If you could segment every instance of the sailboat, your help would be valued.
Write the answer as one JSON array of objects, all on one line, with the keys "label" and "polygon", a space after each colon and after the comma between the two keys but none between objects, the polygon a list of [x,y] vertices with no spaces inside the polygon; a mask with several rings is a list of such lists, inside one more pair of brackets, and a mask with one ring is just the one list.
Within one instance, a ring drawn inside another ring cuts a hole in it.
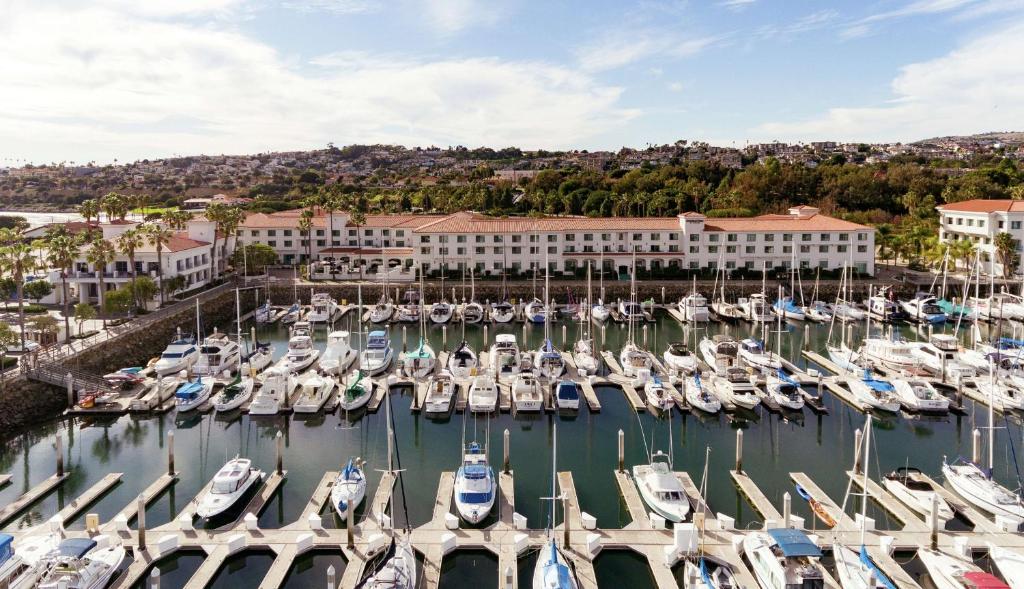
[{"label": "sailboat", "polygon": [[[653,359],[648,351],[641,348],[635,341],[635,328],[633,320],[627,323],[627,339],[619,355],[619,362],[623,372],[626,376],[632,378],[634,387],[644,386],[650,378],[653,365]],[[631,276],[630,304],[635,306],[637,297],[636,286],[636,253],[634,249]]]},{"label": "sailboat", "polygon": [[557,501],[561,498],[556,495],[557,425],[553,423],[551,493],[548,517],[547,536],[535,566],[532,584],[533,589],[579,589],[580,583],[574,569],[568,564],[568,560],[558,546],[553,531],[557,514]]},{"label": "sailboat", "polygon": [[395,306],[389,297],[387,285],[387,275],[385,272],[385,277],[381,284],[382,290],[380,301],[371,309],[369,316],[370,322],[377,324],[383,323],[389,321],[395,313]]},{"label": "sailboat", "polygon": [[708,489],[708,468],[711,450],[709,445],[706,449],[705,462],[700,492],[702,498],[699,537],[701,542],[698,549],[698,556],[696,561],[687,559],[684,565],[684,589],[731,589],[739,587],[730,564],[724,560],[708,555],[704,550],[703,542],[705,530]]},{"label": "sailboat", "polygon": [[685,397],[688,405],[703,412],[711,414],[718,413],[722,407],[721,402],[718,397],[710,393],[708,389],[703,385],[699,372],[695,371],[692,376],[686,379],[686,388]]},{"label": "sailboat", "polygon": [[[418,346],[414,349],[401,355],[401,370],[405,376],[416,379],[421,379],[433,372],[437,361],[436,353],[425,337],[426,331],[426,324],[423,309],[420,311],[420,337]],[[423,285],[421,274],[420,293],[420,299],[423,300]]]},{"label": "sailboat", "polygon": [[573,345],[573,361],[577,368],[578,373],[583,377],[595,375],[600,367],[594,344],[593,334],[586,316],[592,307],[588,306],[592,296],[591,285],[591,268],[588,263],[587,281],[588,296],[587,300],[588,304],[579,306],[584,316],[580,324],[580,337]]},{"label": "sailboat", "polygon": [[860,486],[864,490],[861,503],[862,507],[860,531],[860,546],[858,550],[839,542],[833,543],[833,553],[836,569],[843,589],[897,589],[893,583],[869,557],[865,543],[868,496],[868,477],[872,424],[872,417],[868,415],[865,423],[862,452],[858,451],[863,457],[863,481]]},{"label": "sailboat", "polygon": [[604,276],[603,250],[601,251],[599,264],[600,268],[599,273],[599,283],[600,281],[599,292],[600,296],[595,304],[590,307],[590,316],[591,320],[599,324],[604,324],[610,318],[610,312],[603,299],[604,295],[603,274]]},{"label": "sailboat", "polygon": [[347,466],[337,475],[331,490],[331,503],[335,512],[342,521],[346,520],[350,514],[349,505],[350,500],[353,510],[361,504],[365,497],[367,483],[361,466],[353,459],[349,459]]},{"label": "sailboat", "polygon": [[443,324],[448,322],[452,317],[454,313],[454,306],[445,299],[444,281],[447,270],[444,262],[442,259],[440,283],[440,293],[441,299],[430,307],[429,313],[431,321],[435,324]]},{"label": "sailboat", "polygon": [[[500,300],[491,304],[490,315],[490,319],[497,323],[509,323],[514,319],[516,312],[515,307],[508,301],[506,269],[507,265],[507,260],[502,266],[502,295]],[[503,248],[504,253],[509,248]]]},{"label": "sailboat", "polygon": [[983,571],[971,561],[965,558],[948,554],[922,547],[918,549],[917,556],[925,566],[933,586],[939,589],[1008,589],[1010,588],[995,576]]},{"label": "sailboat", "polygon": [[[727,276],[727,270],[723,264],[723,254],[720,253],[712,292],[713,300],[711,304],[711,310],[718,319],[725,322],[733,323],[744,317],[743,312],[737,305],[726,301],[725,290],[725,284]],[[722,278],[719,284],[719,277]]]},{"label": "sailboat", "polygon": [[[551,310],[546,303],[544,309],[544,340],[539,349],[534,352],[533,366],[540,376],[553,380],[560,378],[565,371],[565,361],[560,352],[553,345],[550,332],[550,324]],[[546,269],[545,274],[545,286],[544,291],[545,301],[549,300],[549,276]]]},{"label": "sailboat", "polygon": [[470,298],[469,302],[464,304],[461,311],[461,317],[464,324],[476,324],[482,322],[484,315],[484,308],[475,298],[475,288],[474,271],[471,266],[469,269],[470,277]]},{"label": "sailboat", "polygon": [[449,371],[455,378],[464,379],[468,378],[476,372],[478,365],[478,356],[467,341],[463,340],[461,344],[455,349],[449,357],[447,367]]},{"label": "sailboat", "polygon": [[339,394],[339,406],[342,410],[349,411],[360,408],[367,404],[372,395],[373,389],[372,379],[360,370],[354,370],[343,376],[341,380]]}]

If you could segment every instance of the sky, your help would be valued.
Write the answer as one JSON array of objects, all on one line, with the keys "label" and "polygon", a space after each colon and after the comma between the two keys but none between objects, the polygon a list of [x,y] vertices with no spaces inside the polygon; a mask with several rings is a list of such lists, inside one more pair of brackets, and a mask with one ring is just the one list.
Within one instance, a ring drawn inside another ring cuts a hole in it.
[{"label": "sky", "polygon": [[0,0],[0,167],[49,162],[106,163],[180,155],[257,153],[359,143],[545,149],[618,149],[690,139],[739,148],[749,142],[818,140],[904,142],[937,136],[1024,128],[1024,0],[680,0]]}]

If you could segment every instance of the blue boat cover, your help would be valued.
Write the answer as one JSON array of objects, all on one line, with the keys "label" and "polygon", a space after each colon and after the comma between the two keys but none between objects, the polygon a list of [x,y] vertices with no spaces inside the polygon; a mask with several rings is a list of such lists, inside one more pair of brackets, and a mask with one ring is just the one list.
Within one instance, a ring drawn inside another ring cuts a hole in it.
[{"label": "blue boat cover", "polygon": [[0,534],[0,564],[2,564],[14,556],[13,547],[13,536],[6,534]]},{"label": "blue boat cover", "polygon": [[871,570],[872,570],[875,578],[880,581],[889,589],[897,589],[893,583],[877,566],[870,558],[866,551],[866,547],[862,544],[859,554],[861,562]]},{"label": "blue boat cover", "polygon": [[385,331],[374,331],[369,333],[367,347],[369,348],[385,348],[387,343]]},{"label": "blue boat cover", "polygon": [[543,350],[545,353],[549,353],[553,352],[553,346],[550,339],[545,339],[544,345],[543,346]]},{"label": "blue boat cover", "polygon": [[777,377],[782,381],[788,384],[799,387],[799,383],[793,379],[781,369],[777,369]]},{"label": "blue boat cover", "polygon": [[69,557],[80,558],[90,551],[97,545],[95,541],[87,538],[75,538],[62,541],[58,547],[59,555]]},{"label": "blue boat cover", "polygon": [[356,468],[352,459],[350,459],[347,464],[343,472],[343,479],[347,481],[360,480],[362,477],[360,471]]},{"label": "blue boat cover", "polygon": [[190,399],[194,398],[202,391],[203,387],[202,382],[189,382],[180,386],[176,391],[175,396],[182,399]]},{"label": "blue boat cover", "polygon": [[[545,568],[555,567],[557,572],[557,589],[570,589],[574,585],[570,577],[570,572],[568,566],[558,562],[557,553],[557,548],[554,542],[551,542],[551,553],[549,557],[549,561],[546,563]],[[544,579],[547,580],[547,574]]]},{"label": "blue boat cover", "polygon": [[[694,377],[695,383],[698,389],[702,389],[702,385],[699,372],[695,370],[694,375]],[[657,383],[661,385],[660,380],[656,380]]]},{"label": "blue boat cover", "polygon": [[565,399],[578,399],[579,396],[576,383],[569,381],[561,381],[557,390],[557,397]]},{"label": "blue boat cover", "polygon": [[876,379],[871,375],[870,370],[866,369],[865,368],[862,382],[874,390],[880,392],[893,392],[894,388],[892,384],[886,381]]},{"label": "blue boat cover", "polygon": [[785,557],[821,557],[822,553],[819,547],[812,542],[804,532],[796,529],[780,528],[766,530],[777,544]]},{"label": "blue boat cover", "polygon": [[787,298],[780,299],[775,302],[775,308],[780,309],[785,311],[796,312],[802,312],[802,310],[795,304],[791,298],[785,297]]},{"label": "blue boat cover", "polygon": [[998,349],[1014,349],[1024,347],[1024,340],[1017,339],[1005,337],[1001,337],[998,341]]}]

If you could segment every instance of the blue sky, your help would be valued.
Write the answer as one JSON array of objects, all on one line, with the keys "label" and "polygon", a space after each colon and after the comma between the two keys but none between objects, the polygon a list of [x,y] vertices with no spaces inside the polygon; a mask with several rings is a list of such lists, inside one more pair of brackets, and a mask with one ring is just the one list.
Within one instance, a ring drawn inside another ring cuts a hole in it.
[{"label": "blue sky", "polygon": [[1024,0],[881,0],[862,2],[747,0],[594,2],[503,0],[50,0],[0,0],[0,166],[53,161],[122,161],[179,154],[243,153],[320,147],[328,142],[606,149],[692,139],[742,147],[746,142],[823,140],[908,141],[938,135],[1024,128]]}]

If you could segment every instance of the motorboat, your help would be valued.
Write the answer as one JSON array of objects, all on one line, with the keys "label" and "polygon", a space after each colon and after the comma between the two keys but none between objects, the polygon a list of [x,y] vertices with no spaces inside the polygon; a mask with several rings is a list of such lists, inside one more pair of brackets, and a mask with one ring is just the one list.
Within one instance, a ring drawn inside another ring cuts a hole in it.
[{"label": "motorboat", "polygon": [[643,321],[645,317],[642,305],[634,301],[620,300],[618,304],[618,312],[622,321],[630,322]]},{"label": "motorboat", "polygon": [[384,323],[390,320],[394,314],[395,305],[390,300],[385,297],[370,309],[369,318],[370,322],[377,324]]},{"label": "motorboat", "polygon": [[671,342],[663,355],[665,365],[668,369],[675,372],[692,373],[697,369],[697,359],[696,357],[685,342]]},{"label": "motorboat", "polygon": [[876,293],[871,295],[866,301],[867,313],[873,318],[883,322],[893,322],[907,318],[907,314],[903,311],[902,307],[892,300],[892,291],[884,287]]},{"label": "motorboat", "polygon": [[470,411],[475,412],[492,412],[496,410],[498,399],[498,391],[497,386],[494,380],[490,375],[484,374],[479,374],[473,379],[469,389],[468,399]]},{"label": "motorboat", "polygon": [[983,378],[980,377],[972,380],[980,395],[997,410],[1002,411],[1020,410],[1024,409],[1024,394],[1017,388],[1001,380],[995,380],[987,377]]},{"label": "motorboat", "polygon": [[201,354],[194,338],[190,337],[179,337],[171,342],[160,355],[153,368],[157,376],[162,377],[191,369],[198,361]]},{"label": "motorboat", "polygon": [[947,334],[933,334],[928,342],[911,342],[910,354],[932,373],[948,378],[954,382],[958,379],[968,379],[977,376],[977,370],[972,366],[959,360],[959,344],[955,336]]},{"label": "motorboat", "polygon": [[461,518],[470,524],[480,523],[490,512],[496,498],[496,482],[494,472],[488,463],[486,453],[477,442],[473,442],[466,449],[463,457],[463,461],[456,473],[453,492],[456,508]]},{"label": "motorboat", "polygon": [[1018,297],[1005,292],[999,292],[989,297],[969,299],[969,306],[974,309],[979,319],[986,321],[997,321],[1001,319],[1012,320],[1024,320],[1024,305]]},{"label": "motorboat", "polygon": [[320,355],[320,351],[314,347],[313,341],[311,335],[301,334],[294,334],[289,338],[287,354],[277,364],[289,372],[298,373],[312,366],[318,359]]},{"label": "motorboat", "polygon": [[898,412],[901,406],[901,400],[895,393],[893,384],[888,381],[875,378],[866,368],[860,376],[851,376],[846,379],[845,383],[856,401],[863,407],[893,413]]},{"label": "motorboat", "polygon": [[962,305],[945,299],[939,299],[936,303],[939,307],[946,315],[947,321],[964,321],[969,323],[978,320],[978,315],[977,310],[966,300]]},{"label": "motorboat", "polygon": [[547,310],[544,302],[537,298],[535,298],[525,305],[524,310],[524,316],[528,322],[536,324],[541,324],[545,323],[547,316]]},{"label": "motorboat", "polygon": [[910,467],[900,467],[885,475],[881,481],[883,487],[891,493],[901,502],[911,509],[927,518],[931,515],[933,501],[937,502],[939,520],[946,521],[953,519],[955,515],[952,509],[942,496],[936,492],[932,485],[920,478],[921,470]]},{"label": "motorboat", "polygon": [[478,359],[477,355],[468,342],[464,341],[449,355],[447,364],[448,369],[455,378],[466,379],[474,375],[478,367]]},{"label": "motorboat", "polygon": [[826,323],[832,320],[833,313],[828,304],[823,301],[817,300],[812,302],[807,306],[803,307],[803,312],[807,320],[817,323]]},{"label": "motorboat", "polygon": [[893,370],[915,372],[920,370],[921,362],[913,353],[914,346],[912,346],[905,340],[895,333],[890,337],[869,337],[864,340],[862,351],[865,358]]},{"label": "motorboat", "polygon": [[353,348],[350,343],[350,333],[346,331],[333,331],[328,334],[327,344],[321,355],[319,362],[319,368],[321,372],[331,375],[341,375],[351,367],[358,357],[358,351]]},{"label": "motorboat", "polygon": [[699,352],[707,364],[718,372],[728,367],[736,365],[738,360],[739,343],[729,335],[725,334],[716,334],[710,338],[704,337],[698,345]]},{"label": "motorboat", "polygon": [[961,459],[950,464],[943,459],[942,472],[946,480],[955,491],[972,505],[980,510],[993,515],[1007,517],[1017,521],[1024,520],[1024,502],[1019,495],[1010,491],[992,478],[991,473],[984,470],[977,464]]},{"label": "motorboat", "polygon": [[853,350],[848,347],[844,341],[837,346],[827,343],[826,348],[830,360],[843,370],[850,372],[857,372],[871,367],[871,362],[864,356],[862,352]]},{"label": "motorboat", "polygon": [[337,476],[331,490],[331,504],[335,512],[342,521],[346,521],[350,514],[349,504],[351,503],[353,512],[362,502],[366,494],[367,483],[362,469],[353,459],[349,459],[345,467]]},{"label": "motorboat", "polygon": [[400,365],[402,374],[410,378],[417,379],[422,379],[434,371],[437,363],[437,358],[434,350],[427,340],[421,337],[417,347],[401,355]]},{"label": "motorboat", "polygon": [[273,350],[271,344],[257,343],[253,351],[242,359],[243,363],[248,365],[251,373],[259,373],[268,367],[273,363]]},{"label": "motorboat", "polygon": [[309,323],[327,323],[333,320],[338,311],[338,306],[336,301],[326,293],[314,293],[311,298],[311,311],[307,314],[306,319]]},{"label": "motorboat", "polygon": [[576,366],[578,374],[582,377],[592,376],[597,374],[599,367],[598,357],[593,348],[593,340],[589,339],[581,339],[576,341],[573,347],[573,361]]},{"label": "motorboat", "polygon": [[289,325],[294,323],[302,318],[302,306],[297,302],[291,305],[284,313],[281,317],[280,322],[284,324]]},{"label": "motorboat", "polygon": [[656,376],[652,376],[644,385],[644,389],[645,399],[648,405],[660,411],[666,411],[674,406],[674,400],[662,381]]},{"label": "motorboat", "polygon": [[678,523],[684,521],[689,513],[691,506],[682,484],[673,472],[669,456],[658,450],[652,455],[649,464],[638,464],[633,467],[633,478],[639,492],[644,501],[650,509],[667,520]]},{"label": "motorboat", "polygon": [[213,404],[215,412],[227,412],[238,408],[243,404],[251,399],[255,385],[255,381],[252,377],[245,374],[245,365],[243,365],[242,373],[213,397]]},{"label": "motorboat", "polygon": [[198,502],[194,514],[201,519],[212,519],[230,509],[248,492],[251,487],[262,480],[263,472],[252,466],[251,460],[237,457],[229,461],[216,473],[207,490],[198,497]]},{"label": "motorboat", "polygon": [[597,303],[591,307],[590,314],[591,320],[600,324],[606,323],[610,316],[610,312],[607,306],[599,299]]},{"label": "motorboat", "polygon": [[181,384],[175,392],[176,405],[178,413],[190,411],[196,409],[202,405],[210,398],[214,382],[212,378],[208,378],[204,381],[200,376],[196,381],[187,381]]},{"label": "motorboat", "polygon": [[704,554],[698,557],[696,561],[687,559],[684,565],[684,582],[683,589],[733,589],[740,586],[734,575],[731,565],[724,560]]},{"label": "motorboat", "polygon": [[738,298],[736,304],[745,320],[754,323],[765,323],[773,321],[773,315],[771,311],[771,307],[768,303],[765,293],[755,293],[747,297]]},{"label": "motorboat", "polygon": [[712,414],[717,413],[721,410],[722,406],[719,398],[709,392],[702,382],[699,374],[695,372],[693,376],[684,381],[686,384],[685,397],[687,404],[691,407],[706,413]]},{"label": "motorboat", "polygon": [[991,542],[986,542],[989,549],[989,557],[998,570],[1002,578],[1006,580],[1011,589],[1020,589],[1024,588],[1024,557],[1021,553],[1001,547]]},{"label": "motorboat", "polygon": [[710,387],[723,402],[730,402],[738,407],[749,409],[754,409],[761,401],[756,388],[752,382],[749,373],[743,368],[736,366],[731,366],[715,374],[710,380]]},{"label": "motorboat", "polygon": [[803,409],[805,402],[798,383],[793,380],[780,369],[775,370],[777,371],[769,372],[766,376],[766,383],[765,388],[767,396],[781,407],[788,410],[795,411],[799,411]]},{"label": "motorboat", "polygon": [[282,405],[290,396],[297,386],[297,378],[281,366],[275,365],[262,374],[262,382],[249,407],[249,415],[274,415],[278,413]]},{"label": "motorboat", "polygon": [[898,377],[891,380],[894,394],[905,409],[915,412],[927,412],[944,413],[949,411],[949,399],[939,393],[931,383],[921,378],[912,377]]},{"label": "motorboat", "polygon": [[450,410],[455,391],[455,383],[451,373],[444,369],[436,374],[432,375],[427,384],[427,391],[424,403],[424,409],[427,414],[447,414]]},{"label": "motorboat", "polygon": [[45,571],[39,564],[43,558],[50,555],[58,546],[61,539],[60,534],[51,534],[39,537],[20,540],[16,550],[13,544],[15,538],[8,534],[0,533],[0,587],[7,589],[28,589],[35,586]]},{"label": "motorboat", "polygon": [[454,306],[445,300],[442,300],[431,305],[429,313],[429,317],[432,323],[437,324],[443,324],[450,321],[454,313]]},{"label": "motorboat", "polygon": [[393,359],[393,352],[390,339],[385,331],[377,330],[369,333],[365,350],[363,350],[360,356],[360,369],[370,376],[375,376],[381,374],[389,368]]},{"label": "motorboat", "polygon": [[413,589],[417,587],[418,580],[416,568],[417,564],[415,555],[409,536],[393,539],[384,559],[380,563],[377,567],[373,568],[363,581],[358,585],[359,589]]},{"label": "motorboat", "polygon": [[212,376],[234,369],[238,366],[240,356],[238,343],[228,338],[226,334],[215,330],[213,334],[205,338],[200,348],[200,356],[193,368],[193,373]]},{"label": "motorboat", "polygon": [[345,374],[342,378],[339,390],[339,408],[346,411],[350,411],[358,409],[367,404],[371,397],[373,392],[373,383],[370,377],[359,370],[355,370]]},{"label": "motorboat", "polygon": [[649,352],[642,349],[632,341],[628,341],[623,347],[619,355],[619,362],[623,372],[626,376],[634,379],[646,381],[650,374],[653,364],[653,359]]},{"label": "motorboat", "polygon": [[766,349],[761,341],[751,338],[746,338],[740,342],[737,353],[738,358],[751,367],[757,369],[763,369],[776,370],[782,368],[780,359],[774,354]]},{"label": "motorboat", "polygon": [[553,345],[550,339],[545,339],[544,343],[539,349],[534,352],[533,366],[540,376],[553,380],[560,378],[565,371],[565,361],[561,354]]},{"label": "motorboat", "polygon": [[122,544],[113,541],[111,537],[106,535],[101,535],[91,538],[71,538],[61,541],[55,551],[38,563],[43,569],[42,578],[33,586],[37,589],[101,589],[106,587],[125,559],[126,551]]},{"label": "motorboat", "polygon": [[578,410],[580,405],[580,397],[577,383],[570,380],[560,380],[555,388],[555,401],[557,409]]},{"label": "motorboat", "polygon": [[1010,589],[1007,585],[993,575],[984,572],[971,561],[965,558],[954,556],[928,548],[920,547],[917,551],[917,556],[925,567],[933,586],[937,589]]},{"label": "motorboat", "polygon": [[518,347],[515,336],[511,334],[496,334],[494,343],[490,347],[488,356],[491,371],[500,382],[509,382],[520,372],[522,356]]},{"label": "motorboat", "polygon": [[337,383],[332,376],[311,372],[299,378],[298,385],[299,393],[294,403],[293,409],[295,413],[301,414],[306,413],[315,413],[321,410],[334,392]]},{"label": "motorboat", "polygon": [[805,313],[801,307],[795,303],[792,297],[786,296],[777,300],[772,307],[772,312],[784,319],[802,321],[806,319]]},{"label": "motorboat", "polygon": [[484,309],[482,305],[475,301],[471,301],[462,307],[461,314],[463,322],[470,324],[477,324],[483,321],[484,315]]},{"label": "motorboat", "polygon": [[529,373],[521,373],[514,378],[511,387],[511,396],[512,406],[515,412],[525,411],[526,412],[536,412],[541,410],[543,406],[543,393],[541,384],[535,376]]},{"label": "motorboat", "polygon": [[515,307],[509,303],[504,301],[492,303],[491,307],[490,318],[497,323],[509,323],[515,318]]},{"label": "motorboat", "polygon": [[803,589],[824,589],[823,574],[818,561],[822,555],[820,548],[801,530],[789,528],[771,528],[761,532],[749,532],[743,540],[743,549],[758,582],[762,589],[788,589],[796,587]]},{"label": "motorboat", "polygon": [[710,320],[710,315],[705,297],[698,293],[694,292],[683,297],[677,304],[678,311],[685,321],[693,323],[706,322]]},{"label": "motorboat", "polygon": [[900,305],[909,320],[919,323],[934,324],[945,322],[947,318],[946,314],[938,304],[936,297],[926,293],[918,293],[913,299],[900,301]]}]

